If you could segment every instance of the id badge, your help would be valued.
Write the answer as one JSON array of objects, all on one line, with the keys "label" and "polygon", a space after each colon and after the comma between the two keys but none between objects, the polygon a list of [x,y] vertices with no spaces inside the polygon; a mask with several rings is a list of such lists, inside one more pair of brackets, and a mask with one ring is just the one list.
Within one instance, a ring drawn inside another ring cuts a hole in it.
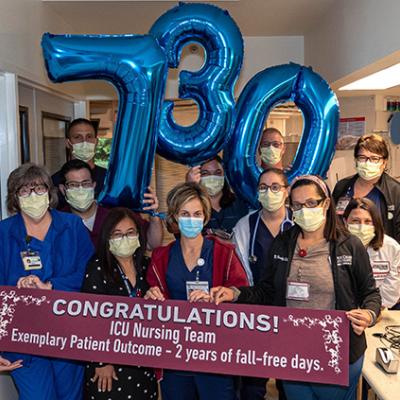
[{"label": "id badge", "polygon": [[[389,275],[390,271],[390,267],[389,262],[385,261],[376,261],[372,263],[372,266],[373,276],[375,280],[383,280]],[[394,274],[397,275],[397,274],[398,273]]]},{"label": "id badge", "polygon": [[298,282],[288,281],[286,299],[292,300],[303,301],[308,301],[309,299],[310,293],[310,286],[308,283]]},{"label": "id badge", "polygon": [[190,293],[195,290],[201,290],[206,292],[209,293],[209,285],[208,281],[186,281],[186,287],[187,295],[187,299],[189,299]]},{"label": "id badge", "polygon": [[336,207],[336,211],[337,215],[343,215],[345,210],[351,199],[351,198],[346,196],[344,197],[340,197],[337,202]]},{"label": "id badge", "polygon": [[20,253],[21,257],[25,271],[36,270],[42,269],[42,264],[39,252],[35,251],[23,251]]}]

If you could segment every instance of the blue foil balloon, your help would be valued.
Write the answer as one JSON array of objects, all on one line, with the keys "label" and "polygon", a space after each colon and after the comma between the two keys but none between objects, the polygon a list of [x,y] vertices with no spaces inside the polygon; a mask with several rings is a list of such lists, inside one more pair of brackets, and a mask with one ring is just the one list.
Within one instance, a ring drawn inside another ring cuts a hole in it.
[{"label": "blue foil balloon", "polygon": [[241,68],[243,57],[243,42],[241,33],[236,24],[226,11],[214,6],[205,4],[180,4],[163,15],[153,24],[150,32],[157,40],[166,53],[170,68],[177,68],[183,47],[189,43],[196,42],[203,46],[205,53],[205,62],[201,69],[195,72],[181,71],[179,79],[179,97],[185,99],[192,99],[199,105],[199,120],[191,126],[185,127],[177,125],[172,115],[173,105],[172,101],[166,101],[163,105],[157,152],[167,159],[185,164],[195,165],[212,157],[220,151],[226,143],[232,131],[234,118],[234,104],[233,89]]},{"label": "blue foil balloon", "polygon": [[257,183],[262,170],[256,160],[257,149],[262,133],[266,117],[273,107],[287,101],[294,101],[303,113],[304,125],[302,136],[288,178],[290,182],[295,176],[306,174],[317,174],[325,176],[334,155],[337,138],[339,115],[339,108],[336,96],[325,81],[310,68],[291,63],[265,69],[253,77],[247,84],[240,95],[237,105],[237,116],[234,131],[224,151],[224,160],[228,179],[234,191],[254,208],[259,208],[257,197]]},{"label": "blue foil balloon", "polygon": [[160,113],[167,75],[167,64],[165,54],[152,36],[126,35],[54,35],[47,33],[42,37],[42,45],[45,62],[49,77],[54,82],[76,81],[86,79],[100,79],[109,81],[116,87],[119,97],[118,117],[112,143],[111,155],[104,188],[99,198],[102,203],[112,206],[118,205],[141,210],[143,195],[150,181],[157,140]]}]

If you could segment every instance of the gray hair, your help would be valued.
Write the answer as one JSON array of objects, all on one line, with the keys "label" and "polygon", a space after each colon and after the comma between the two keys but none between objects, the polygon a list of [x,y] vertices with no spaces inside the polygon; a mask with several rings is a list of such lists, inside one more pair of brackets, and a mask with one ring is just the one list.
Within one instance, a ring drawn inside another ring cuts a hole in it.
[{"label": "gray hair", "polygon": [[37,165],[33,163],[27,163],[22,165],[10,173],[7,182],[7,209],[10,214],[13,214],[21,211],[20,208],[17,192],[23,185],[38,183],[44,184],[47,186],[49,195],[49,204],[51,208],[56,208],[58,204],[57,188],[53,184],[50,174],[45,167]]}]

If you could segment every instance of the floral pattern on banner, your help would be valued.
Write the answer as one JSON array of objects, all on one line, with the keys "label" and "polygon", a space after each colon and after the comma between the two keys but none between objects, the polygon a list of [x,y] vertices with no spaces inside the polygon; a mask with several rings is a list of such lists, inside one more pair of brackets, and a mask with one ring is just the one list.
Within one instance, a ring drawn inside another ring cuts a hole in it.
[{"label": "floral pattern on banner", "polygon": [[17,303],[21,302],[26,305],[34,305],[39,306],[47,300],[46,296],[36,297],[29,295],[17,295],[15,291],[4,291],[4,290],[0,292],[0,340],[4,337],[8,335],[7,327],[12,321],[14,317],[15,310]]},{"label": "floral pattern on banner", "polygon": [[328,366],[334,369],[337,374],[341,373],[341,370],[339,366],[341,344],[343,340],[339,333],[339,324],[343,322],[341,317],[332,318],[332,315],[325,315],[323,319],[310,317],[296,318],[289,314],[287,321],[285,318],[283,322],[289,322],[295,327],[304,326],[310,329],[320,325],[323,335],[325,351],[330,354],[330,361],[328,362]]}]

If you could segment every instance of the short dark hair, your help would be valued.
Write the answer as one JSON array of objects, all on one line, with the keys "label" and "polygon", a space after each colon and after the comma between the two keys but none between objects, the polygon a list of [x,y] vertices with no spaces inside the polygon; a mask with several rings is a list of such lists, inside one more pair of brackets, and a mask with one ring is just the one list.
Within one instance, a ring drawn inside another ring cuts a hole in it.
[{"label": "short dark hair", "polygon": [[371,216],[372,221],[375,228],[375,236],[371,241],[369,245],[376,251],[380,249],[383,245],[384,235],[384,228],[381,216],[379,211],[377,207],[374,202],[367,198],[352,198],[348,204],[344,212],[343,217],[346,221],[351,213],[354,209],[362,209],[368,211]]},{"label": "short dark hair", "polygon": [[92,181],[95,181],[94,177],[94,173],[92,169],[90,168],[89,164],[81,160],[77,159],[72,159],[64,164],[61,168],[60,172],[61,174],[60,184],[65,184],[66,182],[66,176],[70,171],[74,171],[83,169],[87,169],[90,173],[90,174]]},{"label": "short dark hair", "polygon": [[58,204],[58,199],[57,190],[54,186],[49,173],[45,167],[37,165],[33,163],[25,163],[11,172],[7,181],[7,209],[10,214],[13,214],[21,211],[17,193],[20,188],[27,184],[38,182],[45,184],[48,188],[49,200],[49,204],[50,208],[56,208]]},{"label": "short dark hair", "polygon": [[357,142],[354,149],[354,158],[357,157],[360,149],[363,148],[373,153],[378,154],[386,160],[389,158],[389,152],[388,147],[384,139],[380,135],[374,134],[368,134],[360,137]]},{"label": "short dark hair", "polygon": [[69,139],[71,129],[76,126],[81,124],[85,124],[90,126],[93,128],[96,138],[97,136],[97,128],[93,122],[85,118],[78,118],[76,119],[75,119],[69,124],[67,132],[67,136]]},{"label": "short dark hair", "polygon": [[323,186],[325,187],[323,188],[313,180],[307,179],[307,177],[301,178],[293,183],[290,189],[290,203],[292,203],[292,194],[295,189],[299,187],[306,186],[314,186],[321,197],[324,200],[328,198],[330,201],[330,205],[327,211],[325,228],[324,229],[324,238],[328,241],[334,241],[338,240],[340,233],[347,233],[343,226],[338,219],[336,212],[336,208],[334,200],[332,196],[329,188],[326,184],[321,177],[316,175],[316,176]]},{"label": "short dark hair", "polygon": [[265,169],[264,169],[262,173],[260,174],[257,185],[258,184],[259,186],[262,176],[263,176],[268,173],[274,173],[279,176],[280,176],[285,186],[287,186],[289,185],[287,177],[281,168],[269,167]]},{"label": "short dark hair", "polygon": [[146,241],[143,229],[138,216],[134,212],[127,208],[121,207],[117,207],[110,210],[106,218],[103,223],[102,228],[96,250],[99,261],[105,272],[106,277],[114,282],[118,282],[118,273],[114,271],[117,261],[114,256],[110,251],[109,246],[109,240],[112,232],[117,224],[125,218],[128,218],[135,223],[139,237],[140,246],[133,255],[137,269],[143,267],[143,260],[146,249]]},{"label": "short dark hair", "polygon": [[[220,200],[220,205],[222,209],[226,208],[233,204],[233,203],[236,199],[236,196],[233,191],[232,191],[225,175],[224,184],[222,190],[222,196]],[[220,164],[224,171],[224,163],[222,158],[218,155],[217,155],[212,158],[202,163],[201,165],[203,165],[212,161],[216,161]]]}]

